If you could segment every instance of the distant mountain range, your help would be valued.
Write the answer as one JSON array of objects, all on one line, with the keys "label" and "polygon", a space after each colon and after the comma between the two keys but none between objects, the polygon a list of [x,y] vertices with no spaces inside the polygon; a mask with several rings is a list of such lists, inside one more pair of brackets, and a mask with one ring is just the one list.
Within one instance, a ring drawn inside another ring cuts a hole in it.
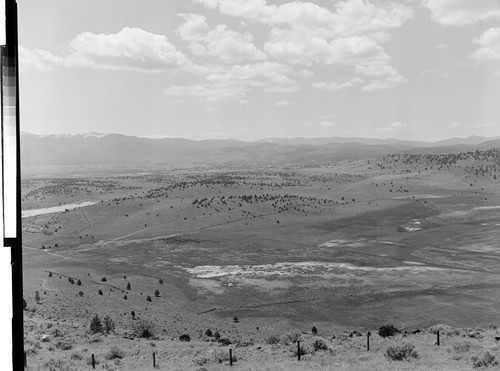
[{"label": "distant mountain range", "polygon": [[272,164],[307,163],[322,161],[369,158],[396,152],[449,153],[500,146],[500,137],[491,138],[476,136],[465,138],[456,138],[435,142],[409,141],[394,139],[348,138],[341,137],[319,138],[268,138],[252,142],[233,140],[205,140],[197,141],[179,138],[170,138],[154,139],[110,133],[92,133],[60,135],[39,135],[27,133],[21,133],[21,156],[23,165],[89,165],[94,164],[147,165],[184,165],[264,163]]}]

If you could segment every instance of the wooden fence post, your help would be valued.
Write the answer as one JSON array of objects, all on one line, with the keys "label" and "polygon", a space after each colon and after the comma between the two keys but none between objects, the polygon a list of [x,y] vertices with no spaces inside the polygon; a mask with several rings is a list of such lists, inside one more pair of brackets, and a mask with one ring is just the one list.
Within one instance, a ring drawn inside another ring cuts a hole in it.
[{"label": "wooden fence post", "polygon": [[301,356],[300,352],[301,354],[300,349],[300,341],[297,341],[297,349],[298,361],[300,361]]},{"label": "wooden fence post", "polygon": [[438,329],[437,334],[437,345],[440,346],[440,333]]},{"label": "wooden fence post", "polygon": [[229,349],[230,365],[231,367],[233,364],[232,349]]},{"label": "wooden fence post", "polygon": [[153,366],[155,369],[156,366],[155,353],[154,351],[152,355],[153,357]]},{"label": "wooden fence post", "polygon": [[95,369],[95,361],[94,354],[91,355],[92,361],[92,368]]},{"label": "wooden fence post", "polygon": [[367,334],[367,351],[371,350],[370,349],[370,339],[369,341],[371,334],[369,331]]}]

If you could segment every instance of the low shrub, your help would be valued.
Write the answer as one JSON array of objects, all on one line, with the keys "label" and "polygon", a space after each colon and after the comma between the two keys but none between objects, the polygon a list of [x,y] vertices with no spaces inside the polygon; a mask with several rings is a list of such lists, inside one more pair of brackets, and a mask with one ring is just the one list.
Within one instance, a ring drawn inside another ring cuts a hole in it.
[{"label": "low shrub", "polygon": [[469,352],[472,346],[472,344],[468,341],[461,341],[463,342],[458,342],[453,344],[453,349],[456,353],[460,353]]},{"label": "low shrub", "polygon": [[490,352],[487,351],[482,354],[473,356],[471,358],[472,363],[474,368],[485,367],[493,366],[498,364],[498,360],[496,360],[495,356],[490,353]]},{"label": "low shrub", "polygon": [[118,359],[122,359],[124,356],[124,352],[116,346],[114,346],[106,353],[105,358],[108,360]]},{"label": "low shrub", "polygon": [[410,360],[413,358],[418,358],[418,354],[415,350],[413,345],[408,343],[404,343],[404,344],[400,346],[396,345],[388,347],[385,353],[385,355],[388,359],[393,360],[401,361],[406,360]]},{"label": "low shrub", "polygon": [[322,350],[328,350],[328,346],[327,345],[323,339],[316,339],[313,345],[315,351]]},{"label": "low shrub", "polygon": [[139,321],[134,321],[132,330],[134,335],[141,338],[149,338],[153,336],[154,336],[155,328],[153,322],[146,320],[137,320]]},{"label": "low shrub", "polygon": [[283,345],[289,345],[293,343],[295,343],[300,340],[300,334],[296,332],[289,332],[282,336],[280,340]]},{"label": "low shrub", "polygon": [[213,336],[213,334],[211,330],[212,329],[207,329],[205,333],[206,336],[211,337]]},{"label": "low shrub", "polygon": [[76,352],[71,354],[71,359],[74,360],[81,360],[83,358],[81,354],[80,356],[80,354]]},{"label": "low shrub", "polygon": [[435,334],[439,331],[440,334],[443,335],[452,336],[452,335],[456,336],[460,335],[460,331],[457,329],[453,328],[448,325],[444,324],[438,324],[431,326],[428,330],[428,332]]},{"label": "low shrub", "polygon": [[300,350],[300,355],[302,356],[311,353],[312,349],[302,344],[300,344],[300,348],[296,347],[298,346],[293,346],[293,349],[292,347],[294,357],[298,357],[298,353]]},{"label": "low shrub", "polygon": [[64,362],[61,360],[56,360],[52,358],[51,359],[43,364],[44,369],[47,369],[53,371],[76,371],[76,369],[68,365]]},{"label": "low shrub", "polygon": [[231,345],[232,343],[229,338],[219,338],[217,341],[219,344],[224,346]]},{"label": "low shrub", "polygon": [[189,342],[191,339],[189,335],[188,334],[184,334],[180,336],[179,339],[181,341]]},{"label": "low shrub", "polygon": [[402,332],[394,326],[392,325],[384,325],[380,327],[378,332],[379,336],[383,337],[387,337],[396,335],[396,334]]},{"label": "low shrub", "polygon": [[58,341],[55,345],[56,348],[62,350],[68,350],[72,349],[73,345],[73,344],[67,341],[60,340],[62,341]]},{"label": "low shrub", "polygon": [[271,335],[266,339],[266,343],[269,344],[278,344],[280,341],[280,337],[277,335]]}]

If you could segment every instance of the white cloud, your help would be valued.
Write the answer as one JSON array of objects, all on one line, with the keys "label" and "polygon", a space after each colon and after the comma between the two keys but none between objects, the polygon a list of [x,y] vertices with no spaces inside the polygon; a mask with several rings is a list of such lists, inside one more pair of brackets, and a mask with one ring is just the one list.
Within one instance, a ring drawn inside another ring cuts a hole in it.
[{"label": "white cloud", "polygon": [[[379,69],[386,67],[383,76],[376,77],[380,81],[392,79],[384,82],[388,88],[404,80],[394,68],[389,65],[391,57],[385,52],[382,44],[390,39],[390,30],[400,27],[408,20],[413,18],[413,11],[407,5],[389,1],[373,3],[368,1],[358,0],[339,1],[328,8],[309,2],[285,2],[280,5],[270,4],[265,0],[192,0],[196,3],[202,4],[208,8],[216,9],[222,14],[240,18],[251,23],[261,23],[272,27],[268,39],[262,48],[273,58],[290,64],[309,66],[315,63],[322,64],[340,64],[353,66],[366,65],[365,70],[376,64]],[[375,81],[374,86],[381,83]]]},{"label": "white cloud", "polygon": [[275,86],[268,86],[261,89],[265,92],[272,93],[289,93],[297,91],[300,88],[298,84],[287,84],[289,85]]},{"label": "white cloud", "polygon": [[342,83],[332,82],[322,82],[312,83],[312,86],[319,89],[324,90],[332,91],[339,90],[355,86],[355,84],[362,82],[362,80],[358,78],[354,78],[354,79]]},{"label": "white cloud", "polygon": [[48,71],[53,70],[55,66],[59,66],[63,63],[63,59],[45,50],[39,49],[30,49],[19,46],[19,62],[20,68],[25,69],[33,69],[41,71]]},{"label": "white cloud", "polygon": [[422,5],[430,10],[432,19],[436,22],[445,25],[462,26],[480,21],[484,21],[493,19],[500,20],[500,5],[498,0],[423,0]]},{"label": "white cloud", "polygon": [[169,88],[164,91],[165,94],[175,96],[187,96],[196,97],[203,100],[213,101],[235,99],[243,99],[247,92],[255,89],[267,92],[290,92],[298,89],[298,85],[286,75],[294,71],[290,66],[274,62],[266,61],[252,64],[224,66],[216,65],[210,66],[199,66],[190,70],[204,76],[205,81],[200,84],[188,86],[174,86]]},{"label": "white cloud", "polygon": [[313,3],[295,1],[277,5],[268,5],[266,0],[194,0],[194,2],[202,4],[209,8],[218,8],[222,14],[243,18],[248,21],[276,25],[284,25],[294,28],[325,29],[330,30],[341,36],[380,31],[380,30],[399,27],[407,20],[413,17],[413,12],[408,6],[392,2],[379,3],[378,6],[362,0],[347,0],[338,2],[335,6],[335,12]]},{"label": "white cloud", "polygon": [[371,82],[363,87],[361,90],[364,91],[374,91],[386,89],[394,87],[397,84],[404,82],[406,80],[403,78],[398,76],[393,78],[391,77],[387,79],[384,80],[376,79]]},{"label": "white cloud", "polygon": [[396,121],[398,122],[394,122],[389,125],[382,128],[382,131],[399,131],[404,129],[407,128],[407,124],[400,121]]},{"label": "white cloud", "polygon": [[293,105],[294,103],[287,101],[278,101],[277,103],[276,101],[274,105],[278,107],[283,107]]},{"label": "white cloud", "polygon": [[166,36],[150,33],[141,29],[126,27],[116,34],[96,34],[89,32],[83,32],[70,42],[69,48],[70,53],[65,59],[65,64],[71,66],[80,66],[100,68],[106,69],[156,71],[181,65],[187,62],[186,58],[181,52],[177,51],[174,45],[168,41]]},{"label": "white cloud", "polygon": [[292,73],[292,68],[286,65],[274,62],[265,61],[253,64],[239,65],[234,65],[219,72],[215,72],[207,75],[206,79],[209,81],[230,81],[230,80],[267,81],[277,84],[294,84],[293,80],[285,75]]},{"label": "white cloud", "polygon": [[67,55],[57,56],[45,50],[20,48],[21,65],[44,71],[50,70],[57,66],[103,68],[103,69],[120,70],[159,71],[189,63],[188,59],[169,42],[166,36],[153,34],[138,28],[125,27],[116,34],[96,34],[89,32],[80,33],[70,42]]},{"label": "white cloud", "polygon": [[185,86],[181,85],[172,86],[164,90],[163,93],[170,96],[181,97],[192,97],[207,101],[217,101],[242,98],[248,90],[248,87],[243,84],[224,83],[212,84],[208,84],[201,84]]},{"label": "white cloud", "polygon": [[477,62],[483,62],[493,60],[500,60],[500,28],[491,28],[486,30],[482,35],[474,39],[473,42],[481,46],[481,47],[473,52],[469,57]]},{"label": "white cloud", "polygon": [[259,61],[267,59],[267,56],[252,43],[253,36],[249,33],[241,33],[230,30],[226,25],[218,25],[212,30],[210,30],[204,16],[195,14],[181,14],[185,21],[178,29],[177,33],[182,40],[188,42],[191,52],[196,55],[204,57],[213,57],[225,63],[233,63],[245,61]]}]

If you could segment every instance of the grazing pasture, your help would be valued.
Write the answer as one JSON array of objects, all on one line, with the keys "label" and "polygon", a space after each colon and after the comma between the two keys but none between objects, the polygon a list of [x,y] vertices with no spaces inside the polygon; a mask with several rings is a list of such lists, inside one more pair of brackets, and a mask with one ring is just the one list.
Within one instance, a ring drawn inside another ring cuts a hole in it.
[{"label": "grazing pasture", "polygon": [[[116,326],[112,333],[133,337],[133,324],[145,319],[154,323],[156,339],[164,346],[180,348],[196,358],[175,341],[185,334],[198,341],[210,340],[204,334],[208,327],[235,344],[264,344],[270,336],[288,331],[308,332],[315,324],[327,338],[346,330],[372,331],[387,322],[405,328],[426,328],[441,322],[457,328],[485,326],[500,321],[500,188],[497,181],[498,159],[489,151],[449,156],[406,154],[352,161],[242,167],[223,170],[218,167],[176,168],[158,167],[105,175],[89,166],[83,174],[33,174],[23,180],[23,233],[24,295],[27,303],[25,336],[33,351],[28,356],[30,362],[46,363],[53,356],[54,341],[32,345],[56,323],[65,328],[65,339],[79,349],[87,349],[79,364],[76,355],[72,362],[82,368],[94,346],[87,329],[95,313],[112,318]],[[137,356],[134,361],[117,361],[131,368],[140,366]],[[271,364],[279,358],[274,350],[265,355]],[[151,353],[155,346],[141,344],[138,350]],[[129,356],[129,342],[116,338]],[[111,335],[103,335],[104,343],[112,345]],[[247,353],[245,363],[255,356]]]}]

